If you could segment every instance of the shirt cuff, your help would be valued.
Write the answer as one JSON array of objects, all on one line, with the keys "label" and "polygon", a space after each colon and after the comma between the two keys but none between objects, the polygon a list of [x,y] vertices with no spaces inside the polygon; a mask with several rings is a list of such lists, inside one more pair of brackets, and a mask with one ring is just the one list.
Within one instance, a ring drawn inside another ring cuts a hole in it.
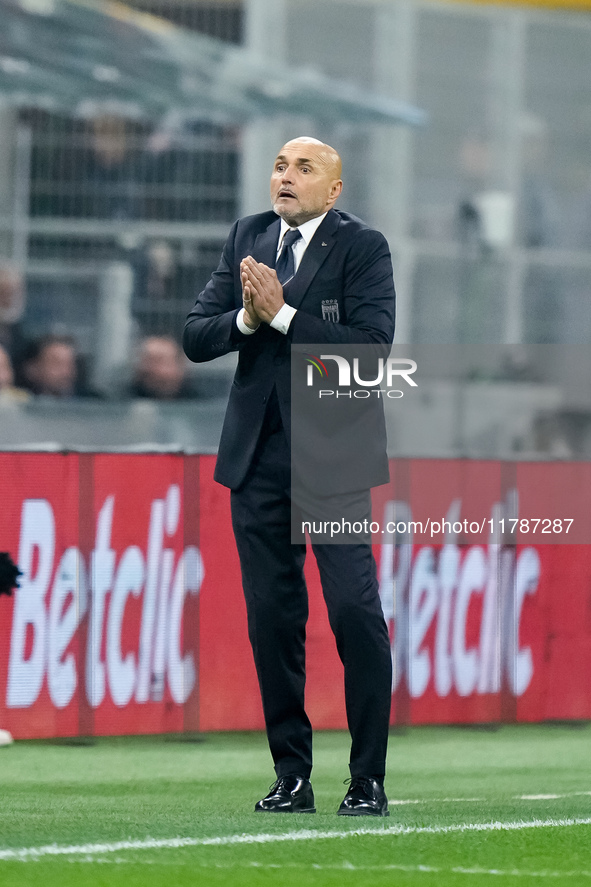
[{"label": "shirt cuff", "polygon": [[251,335],[257,331],[258,326],[254,329],[248,326],[244,321],[245,309],[241,308],[236,317],[236,324],[240,332],[246,335]]},{"label": "shirt cuff", "polygon": [[284,304],[280,309],[271,322],[270,326],[285,335],[287,333],[292,320],[296,313],[296,309],[288,304]]}]

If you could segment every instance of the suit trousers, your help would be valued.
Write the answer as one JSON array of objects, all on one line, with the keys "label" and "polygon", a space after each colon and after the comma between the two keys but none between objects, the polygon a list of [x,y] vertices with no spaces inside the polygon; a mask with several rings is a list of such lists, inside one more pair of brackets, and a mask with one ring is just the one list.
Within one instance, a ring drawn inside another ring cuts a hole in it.
[{"label": "suit trousers", "polygon": [[[307,545],[291,543],[290,455],[282,425],[265,428],[244,485],[231,493],[232,522],[240,560],[247,611],[249,636],[256,665],[269,744],[277,776],[293,774],[309,777],[312,767],[312,728],[304,706],[305,678],[305,644],[308,601],[303,571]],[[370,545],[313,544],[330,623],[344,670],[346,711],[351,740],[350,775],[384,776],[391,700],[392,667],[389,637],[379,598],[375,563]]]}]

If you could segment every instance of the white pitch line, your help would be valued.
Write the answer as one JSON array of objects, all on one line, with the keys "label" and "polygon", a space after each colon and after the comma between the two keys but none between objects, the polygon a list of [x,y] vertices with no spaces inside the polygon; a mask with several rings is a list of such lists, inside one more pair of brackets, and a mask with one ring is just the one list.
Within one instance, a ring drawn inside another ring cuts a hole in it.
[{"label": "white pitch line", "polygon": [[425,804],[438,803],[453,803],[484,802],[486,798],[471,797],[473,798],[433,798],[411,799],[396,799],[388,798],[388,804],[391,806],[399,806]]},{"label": "white pitch line", "polygon": [[198,838],[182,837],[163,839],[132,840],[115,842],[78,845],[50,845],[0,850],[0,861],[38,859],[42,857],[91,855],[129,850],[174,849],[189,847],[208,846],[249,845],[321,840],[344,839],[353,836],[373,836],[378,837],[426,834],[445,834],[466,832],[517,831],[526,829],[571,827],[581,825],[591,825],[591,818],[574,819],[556,819],[504,822],[495,821],[486,823],[462,823],[443,826],[393,826],[381,828],[362,828],[343,831],[324,831],[304,830],[275,834],[271,833],[234,835]]},{"label": "white pitch line", "polygon": [[445,874],[454,873],[471,875],[476,874],[521,877],[548,878],[581,877],[591,878],[591,871],[584,870],[574,871],[553,871],[549,870],[533,871],[514,869],[508,870],[458,866],[449,868],[421,865],[387,864],[365,865],[357,865],[347,862],[336,864],[298,863],[263,863],[257,862],[239,863],[216,864],[212,867],[224,869],[248,868],[267,869],[294,869],[342,871],[369,871],[373,872],[400,871],[410,873],[428,873]]},{"label": "white pitch line", "polygon": [[[390,806],[399,806],[438,803],[464,803],[483,802],[488,799],[480,797],[445,797],[443,798],[399,799],[388,798],[388,802]],[[527,801],[540,800],[552,800],[563,799],[580,796],[591,796],[591,791],[578,791],[566,793],[558,794],[553,793],[525,794],[511,796],[511,800],[523,800]]]},{"label": "white pitch line", "polygon": [[[229,870],[258,869],[275,871],[300,869],[304,871],[377,872],[399,871],[407,873],[490,875],[509,877],[547,878],[553,879],[579,877],[591,878],[591,871],[585,870],[553,871],[549,870],[533,871],[514,869],[509,870],[459,866],[451,868],[446,868],[423,865],[388,864],[360,865],[347,862],[331,864],[323,864],[304,862],[266,863],[257,861],[239,862],[224,863],[215,862],[210,864],[198,862],[195,868],[202,869]],[[120,858],[111,859],[86,857],[80,861],[89,863],[120,864],[126,861]],[[136,859],[133,864],[139,864]]]},{"label": "white pitch line", "polygon": [[515,799],[520,800],[551,800],[560,799],[561,796],[557,794],[534,794],[532,795],[523,795],[515,796]]},{"label": "white pitch line", "polygon": [[532,794],[530,795],[526,794],[514,796],[514,799],[519,800],[549,800],[560,799],[579,796],[591,796],[591,791],[577,791],[563,794]]}]

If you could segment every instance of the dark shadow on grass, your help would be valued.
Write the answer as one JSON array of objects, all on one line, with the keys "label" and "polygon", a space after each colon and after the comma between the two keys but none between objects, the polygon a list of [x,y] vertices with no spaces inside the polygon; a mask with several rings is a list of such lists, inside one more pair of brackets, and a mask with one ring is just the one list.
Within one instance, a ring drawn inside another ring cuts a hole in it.
[{"label": "dark shadow on grass", "polygon": [[455,726],[459,729],[475,732],[484,732],[491,733],[498,732],[504,726],[498,722],[491,722],[488,723],[459,724]]},{"label": "dark shadow on grass", "polygon": [[165,742],[174,743],[204,743],[207,739],[206,735],[195,731],[188,731],[184,733],[170,734],[163,737]]},{"label": "dark shadow on grass", "polygon": [[555,720],[548,720],[541,722],[543,726],[551,727],[570,728],[568,729],[579,730],[586,729],[589,725],[589,721],[581,720],[561,720],[557,719]]}]

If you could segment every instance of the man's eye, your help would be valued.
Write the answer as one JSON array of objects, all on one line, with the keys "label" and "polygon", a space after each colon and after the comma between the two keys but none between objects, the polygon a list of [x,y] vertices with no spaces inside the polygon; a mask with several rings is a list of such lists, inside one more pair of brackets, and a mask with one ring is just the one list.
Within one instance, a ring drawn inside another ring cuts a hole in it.
[{"label": "man's eye", "polygon": [[310,171],[311,170],[307,167],[301,167],[301,171],[306,173]]}]

